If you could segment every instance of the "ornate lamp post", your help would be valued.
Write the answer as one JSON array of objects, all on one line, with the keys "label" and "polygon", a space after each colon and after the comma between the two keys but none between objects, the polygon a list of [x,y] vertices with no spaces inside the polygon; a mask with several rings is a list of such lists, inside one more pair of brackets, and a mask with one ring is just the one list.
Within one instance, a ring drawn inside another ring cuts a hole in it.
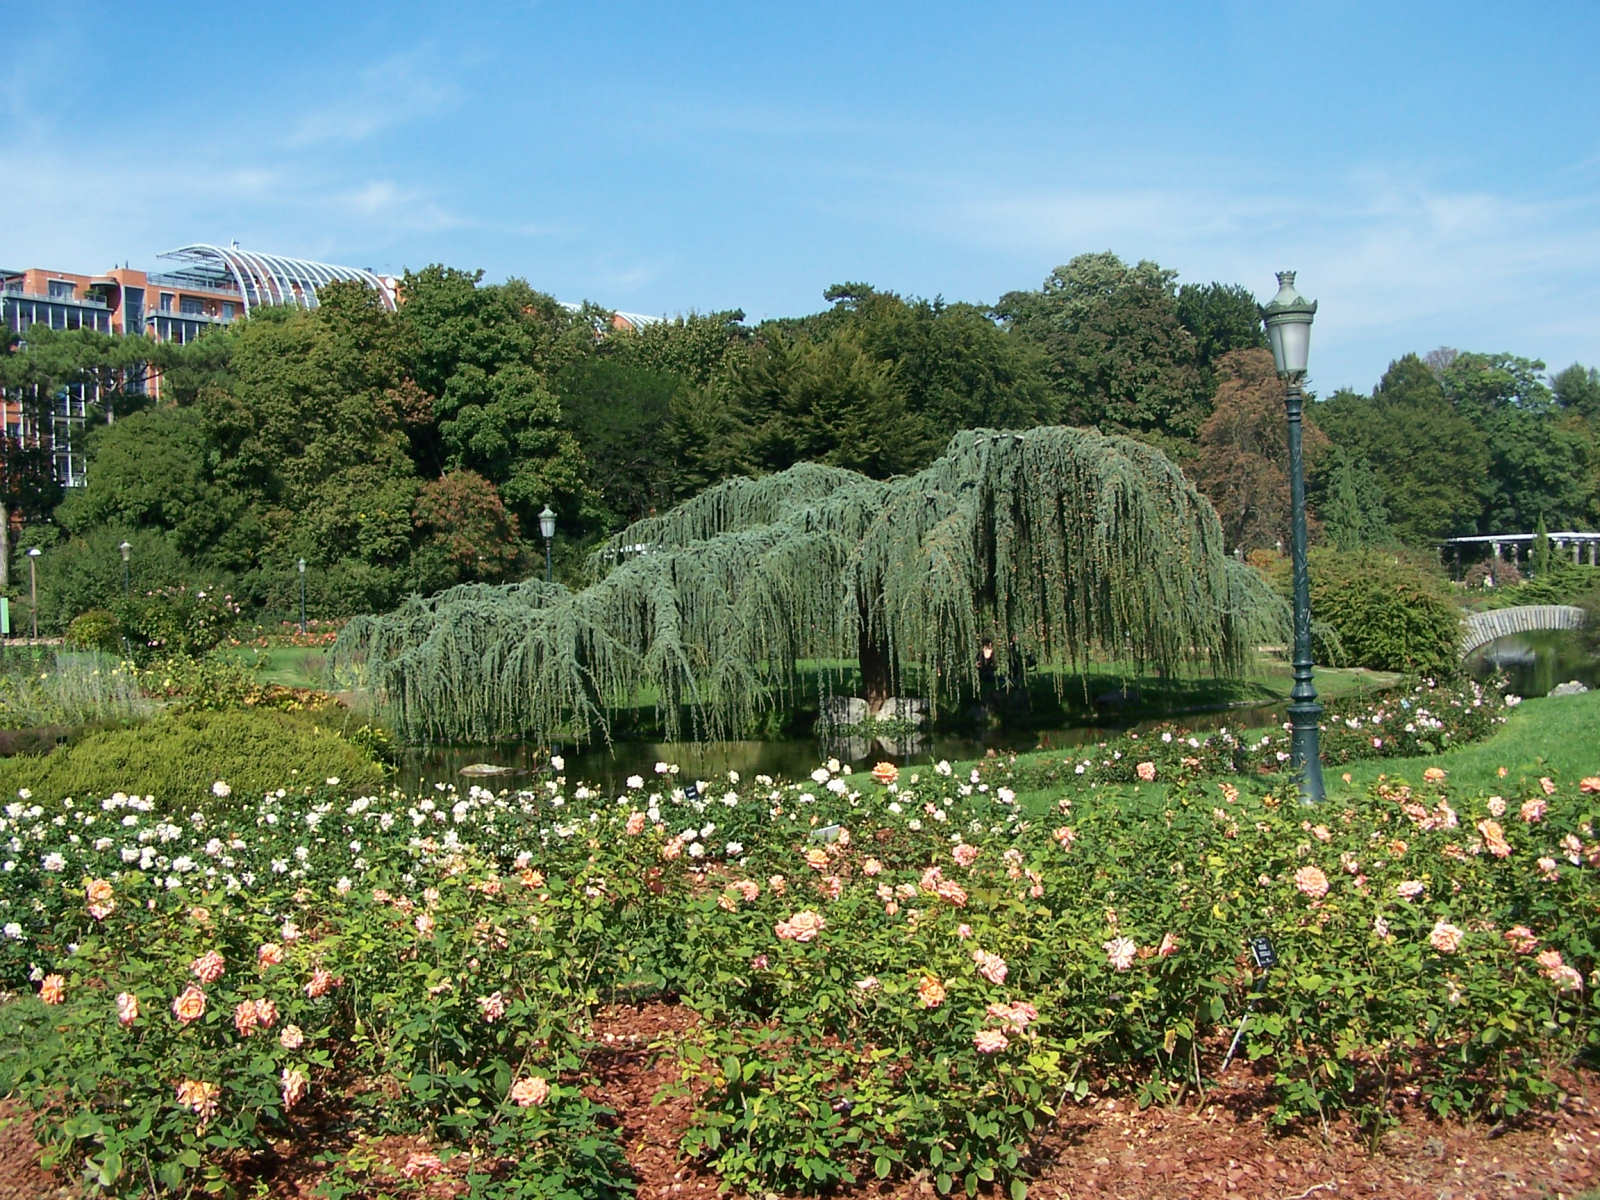
[{"label": "ornate lamp post", "polygon": [[307,634],[306,607],[306,585],[305,581],[306,565],[306,560],[302,557],[297,560],[297,569],[299,576],[299,602],[300,616],[299,627],[302,635]]},{"label": "ornate lamp post", "polygon": [[123,567],[125,600],[131,598],[131,574],[130,559],[132,547],[130,541],[124,540],[119,546]]},{"label": "ornate lamp post", "polygon": [[36,564],[42,552],[36,545],[28,550],[30,581],[31,639],[36,641],[38,637],[37,607]]},{"label": "ornate lamp post", "polygon": [[547,503],[538,515],[540,530],[546,543],[546,583],[552,582],[551,545],[555,529],[557,514]]},{"label": "ornate lamp post", "polygon": [[1310,636],[1310,613],[1304,476],[1302,454],[1303,381],[1307,367],[1310,329],[1317,305],[1301,296],[1294,287],[1295,271],[1278,272],[1279,292],[1261,311],[1279,376],[1285,383],[1292,514],[1293,619],[1294,636],[1290,714],[1292,734],[1291,764],[1300,777],[1303,802],[1319,805],[1325,798],[1319,747],[1319,720],[1322,710],[1313,687]]}]

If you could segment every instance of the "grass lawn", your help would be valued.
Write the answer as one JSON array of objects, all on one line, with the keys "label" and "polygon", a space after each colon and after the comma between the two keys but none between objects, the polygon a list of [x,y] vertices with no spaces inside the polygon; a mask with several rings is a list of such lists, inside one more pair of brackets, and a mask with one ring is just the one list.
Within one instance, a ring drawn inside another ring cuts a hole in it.
[{"label": "grass lawn", "polygon": [[297,688],[321,689],[325,686],[323,675],[327,652],[323,647],[285,646],[269,646],[263,649],[244,646],[219,650],[219,654],[253,666],[261,682]]},{"label": "grass lawn", "polygon": [[[1382,775],[1418,784],[1425,769],[1436,766],[1446,770],[1451,793],[1516,796],[1535,786],[1542,775],[1566,782],[1600,773],[1600,690],[1576,696],[1527,699],[1511,712],[1506,723],[1488,739],[1429,756],[1364,760],[1323,771],[1329,801],[1342,803],[1364,797],[1372,783]],[[1018,792],[1018,802],[1025,810],[1043,817],[1055,812],[1058,799],[1070,794],[1076,803],[1117,803],[1117,797],[1147,791],[1165,792],[1167,786],[1160,781],[1149,784],[1116,784],[1086,787],[1057,786]],[[1060,758],[1063,751],[1039,752]],[[1021,755],[1019,762],[1035,756]]]}]

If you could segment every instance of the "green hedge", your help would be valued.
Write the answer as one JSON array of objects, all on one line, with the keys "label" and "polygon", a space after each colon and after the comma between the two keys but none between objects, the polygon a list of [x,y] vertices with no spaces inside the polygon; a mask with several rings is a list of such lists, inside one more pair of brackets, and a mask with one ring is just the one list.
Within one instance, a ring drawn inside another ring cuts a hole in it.
[{"label": "green hedge", "polygon": [[0,796],[13,797],[19,789],[28,788],[37,802],[48,804],[66,796],[96,800],[120,792],[155,796],[164,803],[191,804],[203,810],[216,802],[212,784],[225,781],[236,803],[297,783],[320,786],[331,777],[352,792],[374,791],[381,786],[385,771],[366,752],[324,727],[302,717],[274,711],[236,710],[163,716],[138,727],[93,734],[48,755],[0,758]]},{"label": "green hedge", "polygon": [[[1309,554],[1311,612],[1316,622],[1326,625],[1336,634],[1342,665],[1423,675],[1448,675],[1460,672],[1461,611],[1444,576],[1436,567],[1389,552],[1372,550],[1345,552],[1320,547]],[[1275,575],[1274,583],[1288,595],[1290,580],[1287,564]]]}]

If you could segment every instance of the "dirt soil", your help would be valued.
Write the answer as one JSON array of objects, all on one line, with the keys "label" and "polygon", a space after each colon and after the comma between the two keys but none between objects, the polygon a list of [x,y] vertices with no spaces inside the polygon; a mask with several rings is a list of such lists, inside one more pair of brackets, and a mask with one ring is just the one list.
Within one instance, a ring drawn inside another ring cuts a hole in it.
[{"label": "dirt soil", "polygon": [[[1384,1139],[1380,1153],[1370,1155],[1350,1126],[1337,1126],[1326,1141],[1316,1130],[1284,1134],[1273,1130],[1266,1082],[1238,1063],[1202,1102],[1141,1111],[1121,1097],[1065,1107],[1040,1147],[1030,1196],[1042,1200],[1168,1200],[1181,1197],[1225,1197],[1229,1200],[1337,1200],[1357,1196],[1404,1200],[1473,1200],[1581,1196],[1600,1186],[1600,1078],[1586,1074],[1563,1080],[1568,1092],[1558,1109],[1506,1130],[1435,1122],[1414,1108]],[[638,1200],[690,1200],[719,1194],[716,1177],[680,1160],[676,1148],[693,1106],[687,1096],[651,1103],[676,1076],[670,1045],[694,1020],[693,1013],[672,1004],[655,1002],[606,1010],[596,1024],[592,1095],[617,1111],[625,1153],[638,1181]],[[0,1200],[78,1200],[80,1189],[38,1167],[38,1150],[20,1120],[0,1129]],[[312,1197],[318,1179],[314,1163],[289,1159],[255,1173],[272,1197],[293,1200]],[[913,1179],[841,1190],[840,1200],[919,1200],[936,1195],[930,1181]],[[448,1168],[428,1189],[437,1198],[461,1194],[461,1180],[450,1179]],[[379,1156],[400,1163],[414,1146],[399,1138],[378,1147]],[[0,1104],[0,1119],[20,1116],[15,1106]]]}]

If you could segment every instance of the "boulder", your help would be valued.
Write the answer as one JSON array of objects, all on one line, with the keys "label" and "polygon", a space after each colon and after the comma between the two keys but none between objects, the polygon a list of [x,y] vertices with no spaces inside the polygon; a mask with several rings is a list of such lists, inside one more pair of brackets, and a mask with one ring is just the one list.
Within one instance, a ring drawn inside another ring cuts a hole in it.
[{"label": "boulder", "polygon": [[868,716],[868,706],[864,698],[832,696],[823,698],[820,707],[819,724],[825,728],[835,728],[845,726],[856,726],[865,722]]}]

